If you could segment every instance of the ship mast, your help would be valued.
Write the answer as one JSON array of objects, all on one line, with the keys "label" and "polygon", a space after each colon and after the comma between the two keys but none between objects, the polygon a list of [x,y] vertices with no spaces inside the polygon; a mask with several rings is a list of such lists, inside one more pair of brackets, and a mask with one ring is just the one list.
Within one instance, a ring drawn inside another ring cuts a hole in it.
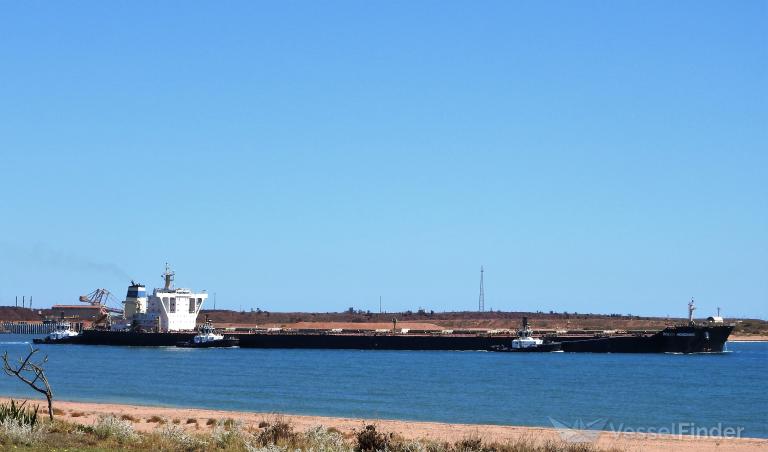
[{"label": "ship mast", "polygon": [[694,299],[692,298],[690,302],[688,304],[688,316],[689,324],[693,325],[694,323],[693,318],[693,314],[696,308],[694,303]]},{"label": "ship mast", "polygon": [[175,274],[175,272],[171,271],[168,263],[166,262],[165,268],[165,272],[161,275],[164,279],[164,290],[168,290],[172,289],[173,282]]}]

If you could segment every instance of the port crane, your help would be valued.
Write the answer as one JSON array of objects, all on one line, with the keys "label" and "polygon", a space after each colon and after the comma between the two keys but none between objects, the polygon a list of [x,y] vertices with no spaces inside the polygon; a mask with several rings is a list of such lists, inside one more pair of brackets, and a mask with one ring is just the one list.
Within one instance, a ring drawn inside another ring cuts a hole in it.
[{"label": "port crane", "polygon": [[98,316],[94,321],[94,325],[99,325],[105,323],[108,327],[111,322],[112,313],[123,315],[123,310],[109,306],[119,303],[119,302],[107,289],[99,288],[86,295],[81,295],[78,301],[90,304],[92,306],[100,307]]}]

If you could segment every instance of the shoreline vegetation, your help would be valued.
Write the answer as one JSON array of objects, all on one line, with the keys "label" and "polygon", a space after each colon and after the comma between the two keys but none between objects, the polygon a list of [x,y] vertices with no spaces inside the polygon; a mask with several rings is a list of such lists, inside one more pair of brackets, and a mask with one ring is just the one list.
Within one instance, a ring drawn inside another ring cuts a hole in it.
[{"label": "shoreline vegetation", "polygon": [[[768,450],[768,440],[755,438],[690,437],[686,436],[600,432],[593,441],[582,443],[566,443],[555,428],[457,424],[392,420],[379,420],[165,407],[88,402],[56,401],[54,422],[39,418],[33,428],[25,428],[6,419],[0,419],[0,439],[2,447],[32,450],[196,450],[255,451],[272,452],[302,450],[329,451],[361,451],[384,450],[409,452],[534,451],[566,451],[581,452],[649,450],[730,451]],[[25,405],[31,409],[36,405],[43,407],[45,400],[30,399]],[[0,396],[0,405],[10,404],[10,398]]]}]

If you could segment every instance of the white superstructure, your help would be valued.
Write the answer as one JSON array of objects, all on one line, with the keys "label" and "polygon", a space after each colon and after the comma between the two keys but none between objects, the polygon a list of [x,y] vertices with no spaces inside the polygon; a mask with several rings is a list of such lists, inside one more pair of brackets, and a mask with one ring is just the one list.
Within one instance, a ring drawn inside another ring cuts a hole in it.
[{"label": "white superstructure", "polygon": [[74,337],[78,336],[79,333],[71,329],[70,323],[66,322],[61,322],[55,325],[55,329],[48,334],[47,338],[51,341],[59,341],[68,339]]},{"label": "white superstructure", "polygon": [[126,320],[132,320],[134,327],[139,327],[144,330],[165,332],[172,331],[194,330],[196,326],[196,319],[208,295],[205,291],[197,293],[185,288],[173,288],[174,274],[166,263],[166,270],[163,275],[164,281],[164,287],[155,289],[148,298],[144,286],[136,283],[129,287],[125,303]]},{"label": "white superstructure", "polygon": [[206,321],[201,327],[199,333],[193,338],[193,342],[196,344],[210,343],[211,342],[220,341],[224,339],[224,336],[216,333],[215,329],[210,321]]},{"label": "white superstructure", "polygon": [[516,349],[520,349],[539,346],[543,344],[543,339],[533,338],[532,335],[532,329],[528,326],[527,319],[524,319],[523,323],[523,327],[518,333],[518,338],[511,340],[511,348]]}]

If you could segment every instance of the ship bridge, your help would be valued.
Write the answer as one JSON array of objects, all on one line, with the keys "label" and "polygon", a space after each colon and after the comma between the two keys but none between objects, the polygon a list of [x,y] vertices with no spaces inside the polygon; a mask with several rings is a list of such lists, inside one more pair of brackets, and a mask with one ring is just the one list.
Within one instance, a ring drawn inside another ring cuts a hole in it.
[{"label": "ship bridge", "polygon": [[166,263],[166,270],[162,276],[164,280],[164,287],[154,289],[152,294],[147,300],[144,311],[138,308],[134,319],[143,329],[162,331],[160,332],[194,330],[196,326],[196,319],[208,295],[205,291],[197,292],[187,288],[173,288],[175,274]]}]

